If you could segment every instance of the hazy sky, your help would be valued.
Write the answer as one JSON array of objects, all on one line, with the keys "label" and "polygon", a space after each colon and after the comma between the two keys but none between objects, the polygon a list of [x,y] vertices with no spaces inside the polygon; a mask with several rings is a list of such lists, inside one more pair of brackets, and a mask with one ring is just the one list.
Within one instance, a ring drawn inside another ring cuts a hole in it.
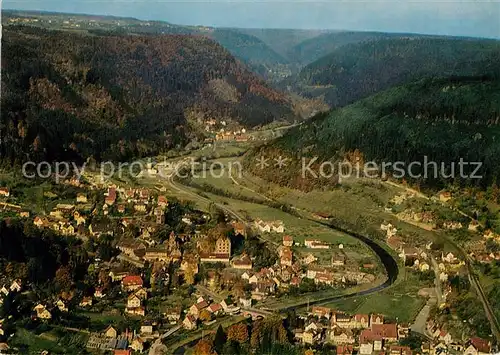
[{"label": "hazy sky", "polygon": [[490,37],[500,38],[500,0],[494,1],[470,1],[433,0],[421,1],[401,0],[382,1],[324,0],[320,1],[306,0],[266,0],[262,1],[254,0],[199,1],[189,0],[48,0],[3,0],[3,8],[14,9],[41,10],[124,16],[129,16],[147,20],[161,20],[181,24],[233,27],[268,28],[348,29],[357,30],[372,30],[398,32],[409,32]]}]

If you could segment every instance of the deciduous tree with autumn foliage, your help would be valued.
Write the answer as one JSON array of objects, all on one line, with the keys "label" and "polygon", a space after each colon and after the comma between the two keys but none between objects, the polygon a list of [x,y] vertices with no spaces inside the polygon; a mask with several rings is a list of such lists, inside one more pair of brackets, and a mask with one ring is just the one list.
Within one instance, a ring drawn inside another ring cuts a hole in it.
[{"label": "deciduous tree with autumn foliage", "polygon": [[227,332],[227,336],[228,340],[234,340],[240,342],[238,343],[243,343],[249,340],[248,328],[247,325],[242,323],[238,323],[228,328]]}]

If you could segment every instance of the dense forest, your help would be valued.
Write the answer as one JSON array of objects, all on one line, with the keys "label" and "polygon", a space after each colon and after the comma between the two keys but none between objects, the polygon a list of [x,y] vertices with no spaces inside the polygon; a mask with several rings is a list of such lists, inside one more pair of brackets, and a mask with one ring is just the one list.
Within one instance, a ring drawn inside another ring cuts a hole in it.
[{"label": "dense forest", "polygon": [[0,156],[11,163],[26,159],[83,159],[91,155],[98,159],[123,159],[154,154],[186,143],[193,138],[203,138],[194,127],[202,125],[204,120],[215,119],[238,122],[246,126],[254,126],[278,120],[296,119],[288,99],[282,94],[272,89],[245,68],[221,46],[206,37],[186,35],[139,36],[135,35],[85,35],[62,31],[53,31],[31,27],[8,27],[2,35],[2,88],[0,136]]},{"label": "dense forest", "polygon": [[[163,21],[143,21],[133,18],[58,13],[6,10],[2,20],[3,26],[12,26],[11,20],[16,21],[20,18],[29,21],[29,25],[46,29],[68,30],[72,32],[101,36],[121,36],[129,34],[138,35],[171,35],[176,34],[203,36],[211,39],[222,45],[234,56],[245,64],[255,73],[266,79],[272,79],[277,82],[281,77],[274,73],[293,68],[294,73],[298,72],[299,67],[293,63],[289,63],[290,58],[281,53],[287,53],[288,49],[302,40],[318,35],[322,31],[296,30],[264,30],[221,28],[217,28],[202,26],[191,26],[174,24]],[[42,20],[36,22],[30,21],[34,18]],[[256,36],[254,32],[262,36]]]},{"label": "dense forest", "polygon": [[274,51],[266,44],[256,37],[230,29],[215,29],[209,36],[227,49],[236,57],[242,60],[249,65],[264,77],[269,69],[279,64],[287,64],[289,61]]},{"label": "dense forest", "polygon": [[293,64],[293,63],[297,62],[297,58],[294,54],[293,48],[300,45],[303,42],[316,38],[320,39],[320,35],[332,32],[329,30],[314,30],[310,29],[306,30],[302,29],[289,29],[257,28],[238,28],[237,31],[243,33],[256,37],[265,43],[276,52]]},{"label": "dense forest", "polygon": [[[500,41],[488,40],[407,36],[396,38],[384,38],[343,45],[329,54],[303,68],[298,75],[288,79],[284,84],[291,86],[296,91],[311,97],[324,97],[325,101],[333,107],[340,107],[380,91],[415,80],[427,77],[470,76],[498,72],[500,59]],[[362,39],[362,35],[354,32],[351,36],[342,37],[345,41],[358,39]],[[315,43],[321,46],[321,41],[314,39]]]},{"label": "dense forest", "polygon": [[295,45],[288,49],[288,56],[295,59],[295,61],[304,65],[307,65],[316,61],[323,57],[328,55],[337,49],[345,45],[350,44],[390,38],[396,38],[402,35],[395,34],[372,32],[336,31],[332,33],[325,33],[315,37],[307,39]]},{"label": "dense forest", "polygon": [[[64,238],[49,230],[39,230],[30,223],[24,223],[18,220],[4,220],[0,221],[0,265],[5,275],[12,278],[19,278],[25,280],[29,283],[41,288],[48,292],[60,289],[64,289],[70,284],[77,283],[83,281],[87,272],[88,264],[88,254],[89,248],[85,247],[81,241],[74,238]],[[94,245],[94,251],[98,253],[106,248],[111,249],[110,244]],[[61,277],[64,270],[64,278]]]},{"label": "dense forest", "polygon": [[[467,162],[482,162],[481,173],[483,179],[461,179],[457,165],[455,172],[456,179],[431,174],[425,179],[416,182],[433,186],[454,182],[484,187],[497,182],[500,172],[500,130],[498,125],[500,121],[500,76],[484,76],[480,77],[453,77],[445,79],[427,79],[388,90],[327,114],[320,115],[307,123],[295,128],[279,139],[265,146],[258,148],[254,155],[276,156],[283,155],[292,158],[292,163],[278,174],[270,169],[261,170],[249,164],[250,168],[256,173],[278,183],[303,188],[321,187],[326,183],[320,179],[314,181],[301,178],[301,157],[319,157],[315,169],[323,161],[342,161],[346,159],[352,162],[356,156],[361,163],[369,161],[384,162],[403,162],[407,165],[413,161],[423,162],[424,156],[430,161],[446,164],[445,175],[451,174],[451,162],[458,164],[461,158]],[[419,172],[417,167],[412,169],[415,176]]]}]

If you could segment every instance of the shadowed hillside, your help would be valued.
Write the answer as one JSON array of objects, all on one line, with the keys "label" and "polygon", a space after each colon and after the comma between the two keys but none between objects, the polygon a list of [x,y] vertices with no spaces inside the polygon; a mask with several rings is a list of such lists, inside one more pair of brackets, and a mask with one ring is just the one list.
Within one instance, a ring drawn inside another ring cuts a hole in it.
[{"label": "shadowed hillside", "polygon": [[311,97],[324,97],[326,102],[333,107],[343,106],[382,90],[411,81],[427,77],[440,77],[454,75],[460,76],[479,75],[497,70],[496,66],[500,59],[500,42],[491,40],[444,38],[413,38],[382,39],[353,44],[344,45],[328,55],[305,67],[298,75],[287,80],[285,84],[289,85],[296,91]]},{"label": "shadowed hillside", "polygon": [[[484,187],[496,182],[500,175],[500,80],[498,76],[479,77],[462,77],[424,80],[391,89],[316,118],[294,129],[275,141],[256,150],[247,160],[253,172],[269,180],[285,185],[306,189],[337,184],[337,175],[327,179],[316,179],[308,174],[304,180],[302,174],[301,158],[319,157],[313,165],[313,171],[318,171],[320,164],[325,161],[337,162],[341,161],[362,162],[403,162],[405,166],[414,161],[422,162],[426,155],[430,161],[446,163],[446,175],[452,174],[450,162],[458,163],[462,159],[466,162],[482,162],[480,173],[483,179],[463,179],[456,167],[455,178],[434,177],[432,172],[426,179],[414,179],[414,182],[429,186],[438,186],[454,182]],[[271,169],[260,169],[251,164],[255,157],[262,156],[273,157],[282,155],[291,159],[287,167],[278,171]],[[417,166],[412,170],[415,174],[422,173],[422,169]],[[393,174],[396,170],[389,168],[388,173]],[[463,172],[471,173],[470,167]]]}]

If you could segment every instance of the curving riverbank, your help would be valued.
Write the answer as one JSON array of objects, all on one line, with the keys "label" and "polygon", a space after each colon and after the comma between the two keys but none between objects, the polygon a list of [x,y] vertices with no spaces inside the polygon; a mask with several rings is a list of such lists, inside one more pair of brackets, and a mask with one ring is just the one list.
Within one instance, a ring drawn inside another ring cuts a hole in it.
[{"label": "curving riverbank", "polygon": [[369,289],[348,294],[343,294],[311,301],[304,301],[304,303],[286,307],[279,309],[283,311],[300,308],[307,305],[319,305],[328,303],[339,300],[366,295],[380,291],[392,285],[397,280],[399,273],[399,267],[397,262],[393,256],[377,242],[367,237],[357,233],[352,232],[336,226],[321,222],[314,221],[330,228],[348,235],[361,241],[367,245],[380,259],[386,271],[387,279],[384,283]]},{"label": "curving riverbank", "polygon": [[[301,215],[301,218],[307,219],[313,222],[343,233],[361,241],[373,251],[381,261],[385,269],[387,277],[386,281],[379,285],[366,290],[355,292],[348,294],[343,294],[311,301],[309,300],[289,306],[277,309],[281,311],[292,309],[300,308],[307,305],[311,305],[328,303],[337,300],[366,295],[380,291],[392,285],[397,280],[399,273],[399,268],[398,263],[394,257],[383,247],[378,243],[368,237],[355,232],[350,231],[340,227],[316,220],[307,216]],[[180,183],[172,178],[168,180],[171,187],[175,189],[205,202],[213,202],[206,198],[201,196],[197,193],[188,190]],[[225,205],[214,203],[222,210],[242,222],[246,222],[242,216]],[[290,211],[281,211],[293,215]]]}]

